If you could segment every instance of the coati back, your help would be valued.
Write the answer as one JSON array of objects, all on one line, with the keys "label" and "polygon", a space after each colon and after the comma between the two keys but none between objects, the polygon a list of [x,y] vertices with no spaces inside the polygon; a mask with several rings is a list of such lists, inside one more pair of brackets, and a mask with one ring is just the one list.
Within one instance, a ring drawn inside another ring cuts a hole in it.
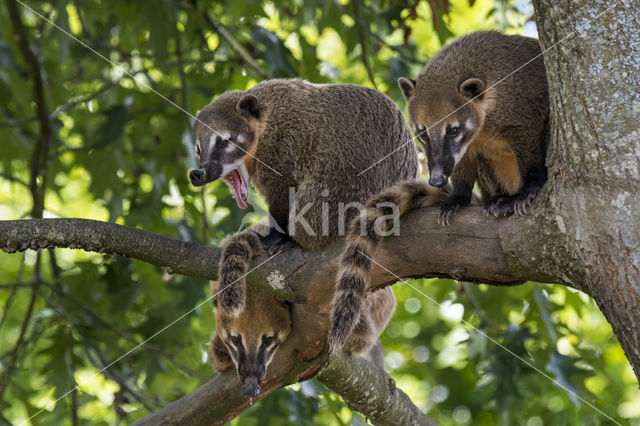
[{"label": "coati back", "polygon": [[401,77],[399,84],[408,102],[409,115],[415,133],[425,150],[430,174],[429,184],[441,188],[451,176],[454,191],[441,205],[441,217],[446,224],[458,210],[469,205],[476,180],[483,197],[485,211],[496,216],[524,213],[546,180],[545,158],[549,129],[549,108],[547,83],[544,65],[538,40],[526,37],[504,35],[497,32],[477,32],[461,37],[445,47],[430,60],[416,81]]},{"label": "coati back", "polygon": [[[239,315],[244,305],[245,293],[244,279],[249,261],[275,240],[273,236],[287,236],[306,249],[318,249],[328,245],[339,238],[341,224],[348,224],[357,213],[348,203],[365,202],[369,197],[402,180],[416,177],[418,168],[417,155],[407,124],[397,107],[387,96],[375,90],[354,85],[314,84],[299,80],[268,80],[260,83],[249,90],[227,92],[200,111],[194,129],[196,148],[201,168],[191,171],[190,176],[193,185],[203,185],[221,177],[232,189],[239,207],[245,208],[251,180],[266,200],[274,225],[269,236],[262,238],[251,232],[240,233],[224,241],[219,278],[222,291],[219,301],[221,308],[233,315]],[[396,153],[364,174],[358,174],[392,150]]]}]

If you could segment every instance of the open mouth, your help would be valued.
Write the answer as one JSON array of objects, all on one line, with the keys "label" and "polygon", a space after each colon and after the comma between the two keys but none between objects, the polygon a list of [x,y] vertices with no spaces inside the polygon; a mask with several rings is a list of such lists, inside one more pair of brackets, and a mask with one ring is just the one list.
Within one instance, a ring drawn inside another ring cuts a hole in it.
[{"label": "open mouth", "polygon": [[247,207],[246,201],[249,194],[248,179],[248,175],[244,169],[235,168],[222,177],[223,180],[231,189],[234,195],[233,196],[236,201],[239,208],[246,209]]}]

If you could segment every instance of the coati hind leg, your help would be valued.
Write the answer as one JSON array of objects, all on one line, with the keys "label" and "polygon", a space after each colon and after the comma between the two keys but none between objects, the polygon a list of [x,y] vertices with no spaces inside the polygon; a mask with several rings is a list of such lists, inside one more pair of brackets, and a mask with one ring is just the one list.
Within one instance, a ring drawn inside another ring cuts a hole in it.
[{"label": "coati hind leg", "polygon": [[227,313],[233,316],[237,317],[244,308],[246,297],[246,286],[245,277],[248,270],[249,262],[255,257],[264,251],[260,240],[255,232],[247,230],[236,234],[232,235],[224,239],[221,244],[222,249],[223,249],[219,265],[219,290],[217,296],[219,306]]}]

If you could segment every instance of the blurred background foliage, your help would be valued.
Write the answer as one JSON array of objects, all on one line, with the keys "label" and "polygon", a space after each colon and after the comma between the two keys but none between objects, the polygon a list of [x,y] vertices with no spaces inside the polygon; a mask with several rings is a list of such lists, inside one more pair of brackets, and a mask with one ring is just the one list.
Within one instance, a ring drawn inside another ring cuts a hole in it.
[{"label": "blurred background foliage", "polygon": [[[300,77],[315,82],[345,82],[377,87],[405,107],[395,79],[418,74],[425,62],[450,38],[472,30],[490,29],[536,36],[532,5],[524,0],[437,0],[237,1],[149,0],[133,2],[118,0],[56,0],[17,6],[43,76],[46,105],[52,129],[37,185],[45,186],[44,217],[82,217],[130,225],[175,238],[217,245],[222,237],[260,219],[265,205],[254,193],[248,215],[238,210],[226,186],[217,182],[200,191],[189,185],[186,171],[194,165],[190,131],[191,115],[225,90],[248,88],[267,77]],[[214,374],[206,360],[206,346],[214,324],[205,281],[169,274],[146,263],[78,251],[57,249],[51,252],[0,255],[0,423],[21,423],[42,410],[29,424],[123,424],[140,418],[197,388]],[[640,424],[640,394],[635,377],[607,322],[589,297],[560,286],[529,284],[514,288],[476,286],[449,280],[417,280],[394,286],[398,301],[397,314],[382,337],[387,370],[411,399],[441,425],[599,425],[613,422],[551,381],[551,377],[621,424]],[[30,218],[34,193],[30,188],[33,149],[41,133],[36,115],[27,65],[15,40],[15,31],[5,7],[0,10],[0,219]],[[234,424],[364,424],[367,420],[346,408],[339,397],[313,381],[281,389],[243,414]],[[153,335],[186,312],[190,313],[160,334]],[[78,391],[57,399],[77,384]]]}]

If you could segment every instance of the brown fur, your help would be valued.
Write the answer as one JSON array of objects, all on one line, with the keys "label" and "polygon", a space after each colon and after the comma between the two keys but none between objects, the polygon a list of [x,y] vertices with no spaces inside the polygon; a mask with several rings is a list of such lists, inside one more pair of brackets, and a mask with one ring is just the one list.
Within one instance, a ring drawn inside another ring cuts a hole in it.
[{"label": "brown fur", "polygon": [[[338,203],[362,202],[384,189],[402,180],[417,177],[417,155],[414,144],[405,142],[411,140],[411,133],[402,114],[389,98],[375,90],[352,85],[318,85],[299,80],[268,80],[246,91],[226,92],[197,114],[199,119],[218,132],[230,134],[244,151],[232,148],[229,157],[234,160],[242,158],[253,183],[266,200],[271,216],[290,238],[304,248],[315,249],[325,247],[339,238]],[[237,316],[244,307],[245,289],[244,275],[250,260],[262,250],[257,246],[258,238],[243,232],[225,240],[219,278],[223,289],[233,284],[234,290],[222,293],[220,300],[222,308]],[[309,203],[313,204],[304,217],[316,235],[307,232],[302,226],[289,223],[289,187],[295,188],[294,210]],[[194,132],[197,145],[206,143],[214,132],[197,121]],[[321,204],[324,200],[329,206],[328,235],[321,235],[323,227]],[[395,149],[395,154],[359,176],[360,172]],[[210,160],[205,147],[201,147],[201,165]],[[346,224],[357,213],[353,208],[346,212]],[[246,151],[252,153],[259,161],[247,157]],[[245,100],[254,97],[255,102]],[[326,198],[322,191],[328,191]]]},{"label": "brown fur", "polygon": [[[410,118],[417,136],[425,148],[431,173],[430,182],[435,185],[443,184],[444,180],[434,178],[434,174],[447,179],[450,175],[454,188],[452,196],[441,205],[442,213],[450,216],[470,203],[472,186],[477,182],[483,197],[486,211],[495,215],[501,215],[524,212],[546,179],[545,159],[548,136],[549,107],[546,74],[538,40],[520,36],[509,36],[494,32],[476,32],[460,38],[445,47],[431,59],[417,80],[400,79],[399,83],[408,101]],[[448,135],[447,129],[460,128],[460,136]],[[457,155],[462,157],[456,165],[453,159]]]},{"label": "brown fur", "polygon": [[[408,180],[400,183],[371,198],[367,203],[367,208],[360,217],[353,219],[346,239],[347,243],[341,257],[337,278],[337,282],[331,310],[331,325],[328,337],[329,344],[332,352],[342,348],[349,350],[349,345],[358,342],[369,347],[375,343],[375,335],[367,329],[371,315],[377,315],[377,309],[370,306],[370,299],[383,291],[390,291],[390,289],[381,290],[368,295],[371,259],[381,239],[376,227],[383,233],[388,231],[393,224],[380,220],[390,214],[388,207],[382,207],[381,203],[391,203],[398,206],[398,213],[402,215],[417,207],[438,205],[448,193],[449,188],[439,189],[430,187],[424,180]],[[374,324],[382,320],[379,318],[373,318]],[[361,219],[366,224],[363,230],[361,226]]]}]

